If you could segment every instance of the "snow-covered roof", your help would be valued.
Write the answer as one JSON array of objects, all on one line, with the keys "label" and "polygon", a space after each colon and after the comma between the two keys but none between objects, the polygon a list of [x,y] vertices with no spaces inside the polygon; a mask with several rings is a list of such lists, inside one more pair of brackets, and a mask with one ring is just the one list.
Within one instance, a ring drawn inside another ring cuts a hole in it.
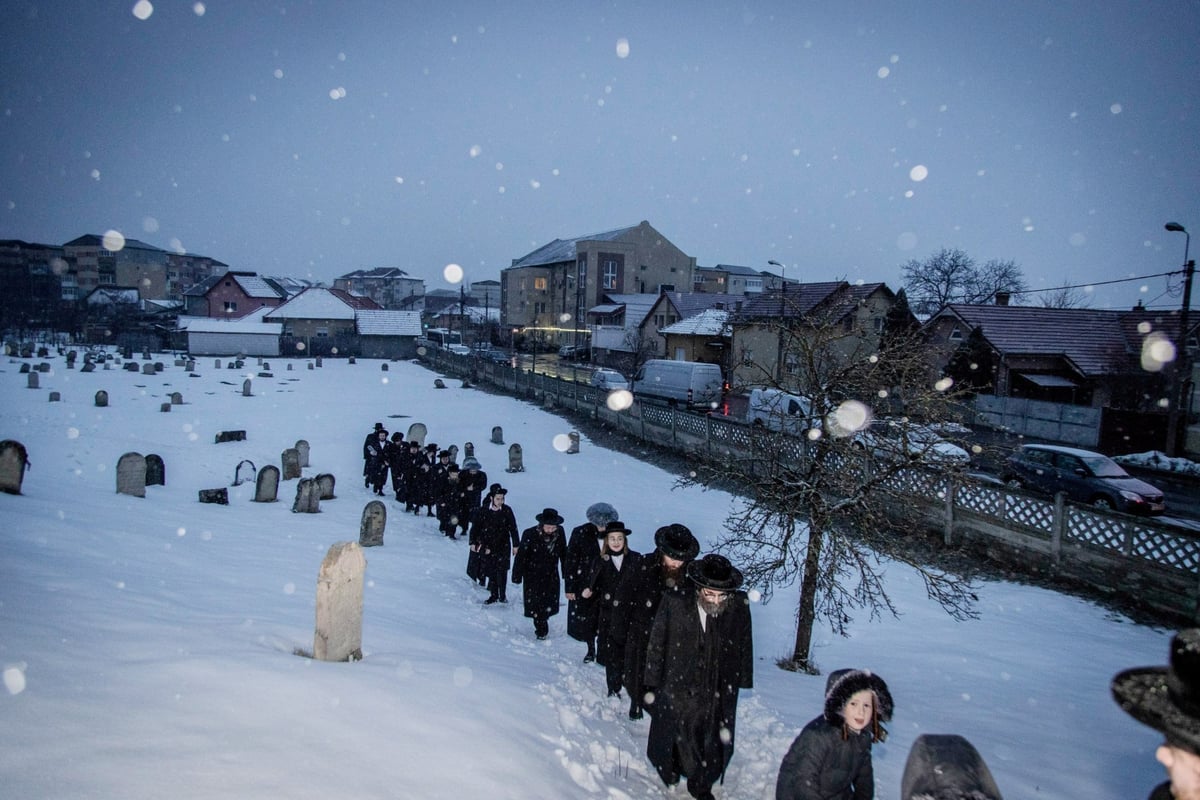
[{"label": "snow-covered roof", "polygon": [[411,311],[383,310],[361,310],[355,316],[358,333],[365,336],[408,336],[419,337],[422,332],[421,316],[419,312]]},{"label": "snow-covered roof", "polygon": [[355,309],[340,296],[329,289],[310,287],[269,312],[265,318],[269,320],[296,319],[334,319],[351,320],[355,319]]},{"label": "snow-covered roof", "polygon": [[226,274],[234,280],[248,297],[259,298],[281,298],[281,292],[266,279],[256,274],[231,272]]},{"label": "snow-covered roof", "polygon": [[717,309],[708,309],[693,316],[686,318],[661,329],[661,334],[719,336],[731,336],[728,324],[729,311]]}]

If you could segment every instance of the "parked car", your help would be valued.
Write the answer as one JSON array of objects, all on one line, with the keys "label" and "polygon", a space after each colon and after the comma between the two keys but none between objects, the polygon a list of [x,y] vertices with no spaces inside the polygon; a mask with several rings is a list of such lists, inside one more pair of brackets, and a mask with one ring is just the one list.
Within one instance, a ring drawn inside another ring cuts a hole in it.
[{"label": "parked car", "polygon": [[752,425],[761,426],[795,435],[801,435],[806,431],[821,424],[819,419],[814,419],[811,399],[772,388],[756,388],[751,390],[748,399],[746,421]]},{"label": "parked car", "polygon": [[592,387],[605,391],[620,390],[628,390],[630,385],[628,379],[618,371],[607,368],[598,368],[592,374],[589,382]]},{"label": "parked car", "polygon": [[513,358],[512,355],[505,351],[497,349],[489,349],[480,353],[480,358],[490,363],[497,364],[512,365]]},{"label": "parked car", "polygon": [[1008,486],[1050,494],[1064,492],[1069,499],[1101,508],[1141,514],[1160,514],[1166,511],[1163,492],[1150,484],[1130,475],[1116,462],[1100,453],[1063,446],[1036,444],[1026,444],[1013,453],[1006,462],[1002,478]]},{"label": "parked car", "polygon": [[558,355],[560,359],[588,361],[589,357],[589,349],[585,346],[566,345],[559,348]]},{"label": "parked car", "polygon": [[469,347],[459,344],[450,344],[445,346],[448,351],[457,355],[470,355],[471,351]]},{"label": "parked car", "polygon": [[648,397],[674,405],[698,406],[719,403],[726,388],[719,365],[709,363],[655,359],[645,362],[634,378],[632,388],[634,396],[638,398]]},{"label": "parked car", "polygon": [[934,426],[917,423],[902,419],[876,418],[865,429],[855,434],[854,441],[856,446],[869,450],[877,457],[889,460],[923,461],[927,463],[946,465],[965,465],[970,463],[970,454],[963,448],[943,438]]}]

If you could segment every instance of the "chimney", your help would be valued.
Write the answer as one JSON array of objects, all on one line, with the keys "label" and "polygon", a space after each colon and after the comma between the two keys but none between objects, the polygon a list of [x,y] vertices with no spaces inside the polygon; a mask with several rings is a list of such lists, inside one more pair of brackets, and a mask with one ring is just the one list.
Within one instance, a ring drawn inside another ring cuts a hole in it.
[{"label": "chimney", "polygon": [[995,304],[998,306],[1008,306],[1010,301],[1011,293],[1007,291],[997,291],[995,294]]}]

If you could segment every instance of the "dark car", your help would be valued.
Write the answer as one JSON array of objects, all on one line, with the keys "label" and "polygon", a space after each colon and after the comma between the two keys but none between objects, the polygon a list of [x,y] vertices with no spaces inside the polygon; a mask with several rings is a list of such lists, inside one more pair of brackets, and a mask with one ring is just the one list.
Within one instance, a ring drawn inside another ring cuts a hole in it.
[{"label": "dark car", "polygon": [[480,352],[480,358],[487,362],[495,364],[501,364],[511,366],[513,358],[511,354],[503,350],[497,349],[492,349]]},{"label": "dark car", "polygon": [[1002,478],[1007,485],[1050,494],[1064,492],[1069,499],[1101,508],[1140,514],[1161,514],[1166,510],[1162,491],[1148,483],[1130,475],[1113,460],[1099,453],[1063,446],[1029,444],[1023,446],[1008,459]]}]

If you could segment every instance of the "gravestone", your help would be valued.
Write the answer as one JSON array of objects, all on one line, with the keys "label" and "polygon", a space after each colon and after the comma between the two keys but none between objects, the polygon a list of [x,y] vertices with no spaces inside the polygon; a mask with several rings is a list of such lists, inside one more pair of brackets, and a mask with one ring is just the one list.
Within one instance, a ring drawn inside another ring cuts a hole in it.
[{"label": "gravestone", "polygon": [[436,389],[445,389],[446,387],[444,380],[440,378],[436,378],[434,384]]},{"label": "gravestone", "polygon": [[260,358],[260,363],[262,367],[262,371],[269,373],[271,368],[269,362],[262,362]]},{"label": "gravestone", "polygon": [[37,350],[37,356],[40,358],[46,358],[49,352],[48,348],[44,346],[40,346]]},{"label": "gravestone", "polygon": [[385,362],[381,364],[381,371],[385,372],[389,371],[389,367],[388,363]]},{"label": "gravestone", "polygon": [[0,444],[0,491],[10,494],[20,494],[24,473],[28,466],[27,450],[20,442],[13,440],[2,440]]},{"label": "gravestone", "polygon": [[154,375],[156,372],[155,365],[148,363],[143,365],[141,370],[143,375]]},{"label": "gravestone", "polygon": [[308,362],[307,365],[307,369],[312,370],[314,369],[314,365],[312,362]]},{"label": "gravestone", "polygon": [[450,459],[451,463],[457,463],[458,459],[457,457],[459,450],[458,446],[456,444],[452,444],[446,449],[450,454]]},{"label": "gravestone", "polygon": [[46,362],[42,362],[37,366],[37,370],[42,373],[49,373],[51,370],[51,365]]},{"label": "gravestone", "polygon": [[348,362],[351,366],[352,365],[356,364],[356,358],[353,356],[349,356],[348,358]]},{"label": "gravestone", "polygon": [[320,500],[326,500],[337,499],[334,493],[335,489],[336,480],[334,475],[329,473],[317,474],[315,480],[318,486]]},{"label": "gravestone", "polygon": [[469,441],[464,444],[464,460],[467,458],[475,458],[475,448],[472,442]]},{"label": "gravestone", "polygon": [[169,402],[165,402],[160,405],[160,412],[170,412],[173,405]]},{"label": "gravestone", "polygon": [[287,371],[293,371],[294,366],[290,361],[287,365]]},{"label": "gravestone", "polygon": [[496,444],[504,444],[502,427],[497,425],[493,427],[491,435],[491,443]]},{"label": "gravestone", "polygon": [[180,358],[176,358],[174,361],[174,366],[179,367],[184,367],[186,363],[184,359]]},{"label": "gravestone", "polygon": [[299,452],[294,448],[288,448],[282,452],[281,456],[282,470],[282,480],[285,481],[301,477],[301,470],[299,460]]},{"label": "gravestone", "polygon": [[236,430],[232,431],[223,431],[218,433],[215,437],[215,443],[220,443],[240,441],[246,440],[246,432],[243,430]]},{"label": "gravestone", "polygon": [[323,360],[321,356],[316,356],[315,361],[316,367],[321,368],[323,365]]},{"label": "gravestone", "polygon": [[99,390],[95,393],[94,402],[96,407],[108,407],[108,393],[104,390]]},{"label": "gravestone", "polygon": [[362,547],[383,546],[387,514],[386,506],[382,501],[372,500],[366,504],[363,511],[360,524],[360,534],[359,543]]},{"label": "gravestone", "polygon": [[147,361],[150,360],[151,356],[149,349],[145,349],[143,352],[142,359]]},{"label": "gravestone", "polygon": [[417,422],[410,425],[406,438],[407,442],[417,441],[420,446],[424,448],[427,431],[426,424]]},{"label": "gravestone", "polygon": [[165,369],[165,365],[161,362],[155,362],[153,371],[156,373],[162,373]]},{"label": "gravestone", "polygon": [[315,480],[310,478],[303,478],[298,482],[296,494],[292,509],[293,513],[319,513],[320,490]]},{"label": "gravestone", "polygon": [[263,358],[262,356],[258,356],[257,358],[256,356],[256,364],[261,367],[264,363]]},{"label": "gravestone", "polygon": [[72,350],[67,352],[66,357],[66,363],[69,368],[73,368],[77,359],[78,354],[76,350]]},{"label": "gravestone", "polygon": [[243,381],[242,395],[248,397],[252,396],[251,385],[251,379],[248,378]]},{"label": "gravestone", "polygon": [[[80,369],[80,373],[90,373],[95,371],[96,367],[94,362],[90,361],[86,361]],[[107,362],[105,362],[105,368],[109,368]]]},{"label": "gravestone", "polygon": [[27,374],[31,372],[31,365],[27,362],[21,364],[19,370],[20,374]]},{"label": "gravestone", "polygon": [[254,478],[257,470],[253,462],[247,459],[239,462],[235,469],[235,476],[232,485],[237,486]]},{"label": "gravestone", "polygon": [[165,465],[162,457],[156,454],[150,454],[145,457],[146,469],[145,483],[147,486],[154,485],[165,485]]},{"label": "gravestone", "polygon": [[221,363],[220,359],[216,359],[214,362],[214,368],[216,369],[220,369],[221,367]]},{"label": "gravestone", "polygon": [[183,400],[181,392],[173,392],[170,396],[170,403],[173,405],[179,405],[183,404]]},{"label": "gravestone", "polygon": [[342,661],[361,660],[363,599],[364,577],[366,562],[361,546],[354,542],[339,542],[330,547],[320,567],[316,596],[316,625],[313,654],[317,660],[338,662]]},{"label": "gravestone", "polygon": [[568,434],[569,442],[567,454],[578,454],[580,451],[580,434],[576,431],[572,431]]},{"label": "gravestone", "polygon": [[117,488],[118,493],[139,497],[145,497],[146,473],[146,460],[140,453],[130,452],[121,456],[118,461],[116,474]]},{"label": "gravestone", "polygon": [[256,482],[256,490],[254,502],[272,503],[277,501],[277,497],[280,473],[278,468],[273,465],[266,465],[258,474]]},{"label": "gravestone", "polygon": [[27,378],[27,385],[29,389],[39,389],[39,373],[35,371],[29,371]]},{"label": "gravestone", "polygon": [[196,362],[193,360],[187,360],[185,363],[185,370],[189,372],[194,372],[196,368]]},{"label": "gravestone", "polygon": [[140,371],[137,363],[133,361],[128,361],[122,366],[125,371],[133,372]]},{"label": "gravestone", "polygon": [[510,473],[524,472],[523,461],[523,452],[520,443],[514,443],[509,448],[508,453],[509,465],[506,471]]},{"label": "gravestone", "polygon": [[310,450],[310,446],[307,440],[301,439],[296,442],[294,447],[298,451],[299,457],[299,467],[304,468],[310,466],[309,462]]},{"label": "gravestone", "polygon": [[60,392],[56,391],[50,392],[48,397],[50,402],[56,402],[61,401],[61,396]]},{"label": "gravestone", "polygon": [[214,489],[203,489],[199,490],[199,503],[229,505],[228,497],[228,493],[226,488],[223,487]]}]

